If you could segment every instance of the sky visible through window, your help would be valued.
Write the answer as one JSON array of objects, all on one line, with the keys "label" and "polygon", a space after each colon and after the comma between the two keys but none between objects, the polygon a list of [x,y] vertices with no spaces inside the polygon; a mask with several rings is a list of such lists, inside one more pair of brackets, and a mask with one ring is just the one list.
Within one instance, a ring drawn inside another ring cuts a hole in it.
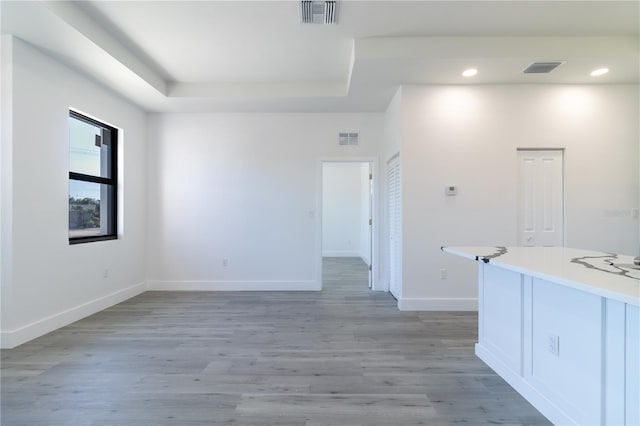
[{"label": "sky visible through window", "polygon": [[100,186],[101,185],[89,182],[77,181],[71,180],[69,188],[69,197],[77,199],[89,198],[97,200],[101,199],[100,198]]},{"label": "sky visible through window", "polygon": [[[102,176],[101,171],[101,148],[95,145],[96,135],[101,135],[101,129],[97,127],[69,116],[70,165],[70,171],[89,175]],[[70,181],[69,196],[77,199],[88,198],[100,200],[100,185],[94,183],[79,181]]]}]

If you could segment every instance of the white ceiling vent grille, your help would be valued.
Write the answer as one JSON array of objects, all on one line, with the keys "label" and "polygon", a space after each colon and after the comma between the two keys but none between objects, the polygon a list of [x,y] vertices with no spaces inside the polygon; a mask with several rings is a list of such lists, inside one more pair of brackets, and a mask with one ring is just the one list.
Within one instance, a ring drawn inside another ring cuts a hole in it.
[{"label": "white ceiling vent grille", "polygon": [[532,73],[549,73],[565,62],[559,61],[554,61],[552,62],[535,62],[533,63],[523,71],[525,74]]},{"label": "white ceiling vent grille", "polygon": [[337,0],[302,0],[299,2],[300,16],[300,22],[304,24],[337,24]]},{"label": "white ceiling vent grille", "polygon": [[339,145],[347,146],[348,145],[358,145],[358,133],[339,133]]}]

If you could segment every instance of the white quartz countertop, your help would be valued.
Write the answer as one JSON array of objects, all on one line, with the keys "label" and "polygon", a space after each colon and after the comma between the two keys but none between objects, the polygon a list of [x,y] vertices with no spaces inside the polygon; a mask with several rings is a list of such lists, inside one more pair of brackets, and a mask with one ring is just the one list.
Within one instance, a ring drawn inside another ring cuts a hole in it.
[{"label": "white quartz countertop", "polygon": [[553,282],[615,300],[634,305],[640,306],[640,269],[633,265],[633,256],[621,255],[561,247],[441,247],[444,252],[483,262],[527,275]]}]

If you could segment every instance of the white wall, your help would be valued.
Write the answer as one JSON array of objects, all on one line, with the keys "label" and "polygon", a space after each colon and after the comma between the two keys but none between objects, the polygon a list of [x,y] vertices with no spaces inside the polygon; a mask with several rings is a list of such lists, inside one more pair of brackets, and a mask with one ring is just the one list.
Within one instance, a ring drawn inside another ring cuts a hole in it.
[{"label": "white wall", "polygon": [[12,142],[12,127],[13,57],[13,44],[12,37],[8,35],[2,35],[0,49],[1,58],[0,87],[0,193],[1,200],[0,207],[0,332],[4,329],[2,312],[8,312],[10,308],[12,261],[11,245],[12,237],[11,221],[12,215],[11,203],[12,193]]},{"label": "white wall", "polygon": [[[369,257],[367,253],[369,249],[367,234],[368,226],[368,164],[364,163],[338,162],[325,162],[323,166],[323,173],[322,236],[322,251],[323,257],[362,257],[367,263]],[[363,183],[363,171],[366,166],[367,181]]]},{"label": "white wall", "polygon": [[394,96],[390,102],[384,115],[384,138],[382,152],[383,160],[385,164],[392,156],[401,151],[403,138],[403,121],[404,123],[403,109],[404,105],[402,96],[403,92],[403,87],[399,87]]},{"label": "white wall", "polygon": [[[145,113],[86,78],[49,57],[20,39],[3,36],[2,231],[2,347],[11,347],[100,310],[143,291],[145,287],[146,215],[146,150]],[[68,173],[69,169],[68,112],[70,107],[76,108],[121,129],[122,143],[120,170],[122,177],[120,188],[121,225],[119,240],[69,246],[68,240]],[[6,70],[11,72],[12,80],[3,78]],[[103,278],[104,268],[109,268],[109,277]],[[11,100],[4,99],[8,92]]]},{"label": "white wall", "polygon": [[[475,309],[476,287],[476,266],[441,253],[440,245],[516,245],[517,170],[516,148],[565,148],[565,184],[566,244],[571,247],[632,254],[638,247],[638,219],[632,217],[631,209],[639,206],[639,171],[638,86],[617,85],[567,86],[524,85],[506,86],[402,87],[403,243],[403,299],[399,305],[404,309]],[[446,184],[458,184],[458,196],[450,197],[443,195]],[[448,280],[440,280],[440,268],[448,269]]]},{"label": "white wall", "polygon": [[[319,201],[321,184],[321,160],[374,157],[380,152],[383,126],[381,114],[159,114],[150,116],[149,177],[149,284],[153,289],[201,289],[234,290],[319,289],[321,245]],[[359,146],[338,146],[338,132],[359,131]],[[223,266],[223,259],[228,259],[228,266]]]}]

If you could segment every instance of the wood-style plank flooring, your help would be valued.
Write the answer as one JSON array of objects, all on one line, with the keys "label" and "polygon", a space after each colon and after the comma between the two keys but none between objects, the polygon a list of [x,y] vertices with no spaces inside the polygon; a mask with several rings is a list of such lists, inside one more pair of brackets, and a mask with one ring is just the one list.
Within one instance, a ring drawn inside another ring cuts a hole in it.
[{"label": "wood-style plank flooring", "polygon": [[367,288],[367,271],[360,259],[325,259],[323,292],[148,292],[2,354],[1,397],[1,425],[302,425],[306,426],[499,424],[520,425],[547,425],[545,418],[472,354],[477,335],[476,313],[400,312],[390,294],[370,292]]}]

